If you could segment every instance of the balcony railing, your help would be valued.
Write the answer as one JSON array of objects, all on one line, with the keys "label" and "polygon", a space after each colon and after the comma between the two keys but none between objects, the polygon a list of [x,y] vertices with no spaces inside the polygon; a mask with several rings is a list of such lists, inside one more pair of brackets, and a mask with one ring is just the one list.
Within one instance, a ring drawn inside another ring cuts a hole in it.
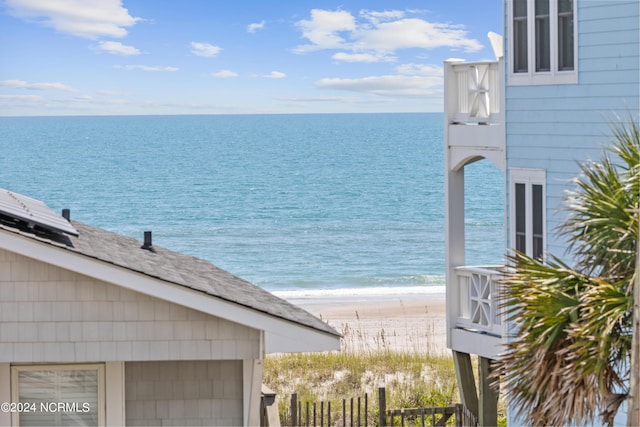
[{"label": "balcony railing", "polygon": [[461,60],[449,60],[445,62],[445,146],[448,150],[447,158],[449,170],[458,170],[472,159],[485,158],[489,160],[502,170],[506,170],[504,111],[504,94],[503,59],[495,61],[465,62]]},{"label": "balcony railing", "polygon": [[501,102],[502,96],[501,65],[502,61],[465,62],[454,60],[450,60],[445,63],[445,76],[446,106],[449,124],[489,124],[502,121],[502,109]]},{"label": "balcony railing", "polygon": [[458,311],[456,321],[456,327],[490,334],[501,337],[503,332],[503,322],[500,314],[498,297],[499,285],[499,280],[503,277],[499,271],[500,266],[475,267],[469,266],[456,267],[458,303]]}]

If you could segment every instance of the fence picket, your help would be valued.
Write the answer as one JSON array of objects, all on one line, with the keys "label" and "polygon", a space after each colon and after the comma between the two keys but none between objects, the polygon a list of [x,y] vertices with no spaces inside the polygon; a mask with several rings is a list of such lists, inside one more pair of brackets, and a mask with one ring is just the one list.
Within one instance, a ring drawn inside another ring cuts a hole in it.
[{"label": "fence picket", "polygon": [[379,426],[382,427],[386,427],[386,391],[384,387],[380,387],[378,390],[379,404]]},{"label": "fence picket", "polygon": [[291,398],[291,407],[290,405],[291,413],[291,425],[292,427],[296,427],[299,425],[297,422],[298,417],[297,412],[298,405],[297,402],[297,393],[292,393]]},{"label": "fence picket", "polygon": [[364,399],[364,412],[365,416],[364,417],[364,423],[365,427],[368,427],[368,394],[365,394]]},{"label": "fence picket", "polygon": [[[419,425],[424,427],[428,424],[432,427],[446,426],[448,420],[454,417],[456,427],[474,427],[478,425],[475,416],[462,404],[448,407],[410,408],[386,409],[386,391],[384,387],[380,387],[378,391],[378,408],[379,412],[378,423],[380,427],[394,427],[398,421],[402,427],[406,425]],[[294,427],[317,427],[318,419],[320,427],[333,427],[331,408],[331,401],[321,401],[319,406],[316,402],[304,402],[304,415],[303,411],[303,402],[298,399],[297,393],[292,393],[290,403],[290,423],[283,419],[283,425]],[[369,414],[368,394],[364,394],[364,410],[361,396],[349,398],[349,410],[347,414],[347,399],[342,399],[342,426],[347,427],[347,417],[350,427],[362,427],[364,417],[364,426],[368,427],[369,416],[374,414]]]},{"label": "fence picket", "polygon": [[350,400],[350,427],[354,427],[353,419],[354,411],[354,401],[353,396]]},{"label": "fence picket", "polygon": [[343,399],[342,402],[342,426],[345,427],[346,427],[346,399]]}]

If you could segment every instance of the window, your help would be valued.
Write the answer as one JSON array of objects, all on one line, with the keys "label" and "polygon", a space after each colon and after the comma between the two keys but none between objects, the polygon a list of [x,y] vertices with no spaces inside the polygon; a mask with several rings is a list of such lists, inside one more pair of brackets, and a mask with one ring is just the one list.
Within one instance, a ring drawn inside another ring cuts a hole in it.
[{"label": "window", "polygon": [[549,4],[549,0],[535,0],[535,32],[536,72],[551,70],[550,59],[550,25]]},{"label": "window", "polygon": [[573,4],[573,0],[559,0],[558,7],[558,69],[562,71],[574,70],[574,27]]},{"label": "window", "polygon": [[510,174],[510,180],[512,184],[511,207],[511,246],[517,250],[535,258],[543,258],[545,248],[545,201],[544,188],[545,174],[544,170],[530,169],[511,169]]},{"label": "window", "polygon": [[512,56],[510,63],[509,84],[515,85],[555,84],[577,83],[577,73],[575,65],[576,37],[576,21],[575,0],[509,0],[510,28],[509,48]]},{"label": "window", "polygon": [[514,56],[513,54],[514,70],[515,73],[528,73],[528,57],[527,26],[527,0],[514,0],[513,17],[513,34]]},{"label": "window", "polygon": [[104,425],[104,365],[98,364],[91,365],[43,365],[13,366],[11,375],[12,401],[21,406],[21,410],[13,413],[13,424],[21,426],[39,426],[43,425],[52,426],[97,426]]},{"label": "window", "polygon": [[526,252],[527,244],[526,221],[526,185],[521,183],[515,183],[515,223],[516,221],[515,230],[515,249],[521,252]]}]

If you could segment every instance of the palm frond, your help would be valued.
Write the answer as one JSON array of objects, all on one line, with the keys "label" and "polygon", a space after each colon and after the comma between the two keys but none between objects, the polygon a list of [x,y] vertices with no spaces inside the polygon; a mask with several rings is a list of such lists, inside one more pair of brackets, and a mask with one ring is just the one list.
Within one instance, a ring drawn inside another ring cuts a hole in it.
[{"label": "palm frond", "polygon": [[496,377],[500,376],[500,384],[518,415],[531,425],[589,424],[599,412],[603,422],[610,425],[626,392],[626,382],[629,377],[632,328],[632,289],[636,273],[635,267],[640,210],[640,134],[636,122],[631,123],[612,126],[614,143],[598,162],[589,161],[580,165],[581,175],[574,180],[575,189],[568,193],[565,203],[567,217],[560,231],[566,237],[575,263],[571,266],[551,254],[547,255],[545,263],[518,252],[508,257],[510,265],[504,272],[502,309],[510,324],[510,337],[497,363]]}]

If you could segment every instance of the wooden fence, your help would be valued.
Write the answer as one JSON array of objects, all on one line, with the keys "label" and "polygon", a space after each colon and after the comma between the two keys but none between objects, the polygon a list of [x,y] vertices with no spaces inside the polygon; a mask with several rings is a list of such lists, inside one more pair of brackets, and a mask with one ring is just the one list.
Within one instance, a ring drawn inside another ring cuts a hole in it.
[{"label": "wooden fence", "polygon": [[378,403],[377,408],[372,408],[368,394],[360,397],[342,400],[342,404],[337,407],[329,402],[304,402],[299,401],[296,393],[292,394],[287,419],[282,422],[282,426],[301,427],[361,427],[376,426],[385,427],[404,426],[437,427],[451,425],[458,427],[477,427],[476,417],[462,404],[446,407],[412,408],[388,409],[386,403],[386,389],[382,386],[378,391]]},{"label": "wooden fence", "polygon": [[455,406],[443,407],[417,408],[407,408],[387,410],[386,415],[385,426],[393,427],[397,425],[403,427],[407,425],[425,427],[429,426],[434,427],[447,426],[448,421],[453,417],[453,422],[456,427],[473,427],[477,426],[476,418],[463,404],[456,404]]}]

